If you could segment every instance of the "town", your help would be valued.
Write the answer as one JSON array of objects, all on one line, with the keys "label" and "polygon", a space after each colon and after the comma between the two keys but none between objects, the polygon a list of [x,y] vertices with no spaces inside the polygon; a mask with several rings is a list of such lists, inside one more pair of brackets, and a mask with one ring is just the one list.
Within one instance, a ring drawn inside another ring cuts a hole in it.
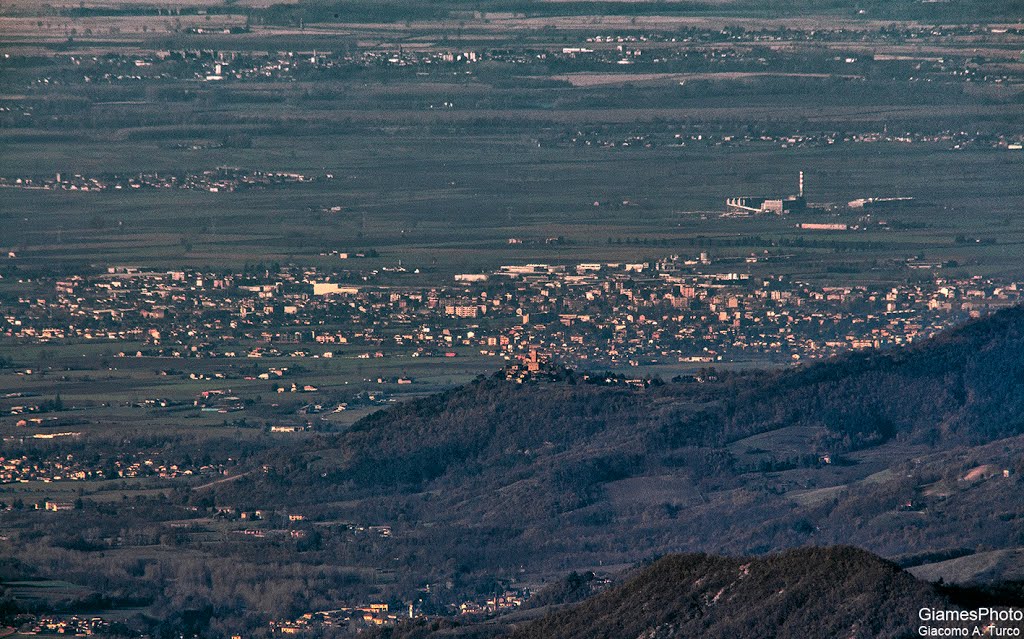
[{"label": "town", "polygon": [[[506,265],[490,273],[457,274],[449,285],[406,286],[374,282],[384,275],[380,270],[323,272],[315,267],[288,265],[231,273],[145,270],[114,266],[104,273],[32,281],[33,293],[4,308],[0,336],[31,344],[122,343],[135,347],[117,351],[115,357],[246,360],[273,357],[310,358],[453,357],[470,353],[508,361],[538,349],[565,365],[618,368],[662,363],[814,360],[853,348],[881,348],[921,339],[963,319],[1018,303],[1022,290],[1017,282],[974,276],[961,279],[945,277],[941,263],[909,259],[907,267],[931,274],[907,284],[818,286],[790,276],[752,275],[742,270],[749,264],[786,260],[784,253],[767,251],[742,259],[716,259],[703,252],[687,259],[673,254],[653,262]],[[258,374],[260,379],[281,379],[287,371],[272,368]],[[14,415],[39,409],[12,406],[7,412]]]},{"label": "town", "polygon": [[85,176],[78,174],[67,176],[58,173],[52,177],[20,177],[12,178],[0,177],[0,188],[12,188],[95,192],[140,189],[196,189],[215,193],[251,189],[262,189],[286,185],[312,182],[316,178],[292,172],[275,172],[253,171],[235,168],[223,167],[198,174],[149,174],[141,173],[133,176],[113,174],[97,176]]}]

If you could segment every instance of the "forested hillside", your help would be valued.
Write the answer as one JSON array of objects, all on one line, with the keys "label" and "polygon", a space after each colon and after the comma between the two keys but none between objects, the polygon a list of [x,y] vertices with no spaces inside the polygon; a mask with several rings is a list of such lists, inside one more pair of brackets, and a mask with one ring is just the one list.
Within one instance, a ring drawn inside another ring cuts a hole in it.
[{"label": "forested hillside", "polygon": [[[773,373],[724,374],[712,372],[635,388],[612,376],[558,370],[535,381],[518,384],[499,375],[371,415],[343,434],[325,436],[314,450],[297,450],[269,462],[264,471],[216,487],[216,502],[247,508],[287,503],[302,506],[313,519],[364,518],[392,526],[402,560],[439,575],[511,571],[528,557],[531,568],[563,571],[600,562],[633,561],[649,553],[696,549],[735,553],[760,552],[810,543],[855,543],[892,557],[951,549],[1012,547],[1024,543],[1024,524],[1006,500],[1020,488],[1024,424],[1024,311],[1012,308],[911,348],[846,356],[834,361]],[[427,556],[412,549],[425,542],[436,550]],[[969,471],[982,466],[991,469],[966,482]]]},{"label": "forested hillside", "polygon": [[697,555],[668,555],[620,586],[564,611],[550,615],[512,634],[515,639],[575,639],[647,636],[660,639],[691,637],[733,639],[778,637],[831,637],[874,638],[908,636],[916,624],[915,612],[922,607],[940,605],[941,599],[926,585],[889,563],[856,548],[803,549],[755,560]]},{"label": "forested hillside", "polygon": [[[633,474],[657,462],[671,464],[679,458],[671,452],[698,447],[716,450],[755,434],[796,427],[817,429],[818,437],[806,454],[844,453],[894,440],[910,443],[980,443],[1024,432],[1023,310],[1014,308],[914,347],[881,353],[855,354],[837,360],[785,372],[723,375],[707,372],[701,384],[690,378],[637,391],[604,376],[563,371],[551,382],[519,384],[496,377],[370,415],[344,434],[327,439],[317,455],[331,462],[328,482],[314,481],[341,486],[346,490],[415,489],[444,476],[471,477],[495,468],[520,468],[585,444],[600,446],[607,455],[596,457],[594,479]],[[275,467],[274,481],[285,486],[303,482],[304,470],[320,470],[317,458],[302,458]]]},{"label": "forested hillside", "polygon": [[557,609],[533,621],[516,620],[514,615],[484,623],[418,621],[378,633],[381,639],[438,639],[442,637],[507,637],[511,639],[612,639],[642,637],[649,639],[717,638],[728,639],[775,639],[815,637],[882,638],[913,636],[920,624],[917,614],[921,608],[947,608],[957,606],[944,593],[873,554],[850,547],[804,548],[761,558],[731,558],[693,554],[668,555],[627,577],[624,582],[582,602]]},{"label": "forested hillside", "polygon": [[[500,374],[373,414],[347,430],[246,449],[226,477],[140,500],[84,500],[73,518],[38,518],[26,509],[7,511],[22,577],[58,579],[82,586],[81,599],[95,592],[124,602],[151,601],[150,614],[163,618],[185,608],[222,616],[244,607],[247,625],[266,628],[267,617],[288,618],[344,600],[414,603],[426,614],[441,614],[471,597],[487,597],[510,588],[542,588],[574,571],[608,573],[666,553],[699,552],[750,557],[794,547],[856,545],[924,574],[967,574],[966,565],[978,563],[986,580],[1004,580],[1006,561],[982,561],[1024,548],[1024,521],[1019,508],[1024,472],[1024,311],[1013,308],[906,349],[857,355],[785,371],[730,374],[708,370],[676,379],[632,384],[617,376],[553,369],[520,384]],[[590,593],[579,583],[538,598],[539,606],[563,604]],[[125,539],[145,550],[115,553]],[[953,559],[956,565],[931,569],[928,565]]]}]

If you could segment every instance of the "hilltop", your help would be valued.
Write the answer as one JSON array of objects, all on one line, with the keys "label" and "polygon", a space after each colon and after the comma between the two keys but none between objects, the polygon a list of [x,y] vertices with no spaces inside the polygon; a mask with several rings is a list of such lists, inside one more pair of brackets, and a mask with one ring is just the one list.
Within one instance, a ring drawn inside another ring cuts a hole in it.
[{"label": "hilltop", "polygon": [[873,554],[847,547],[801,549],[757,559],[727,558],[702,555],[669,555],[659,560],[621,585],[566,610],[558,611],[511,634],[516,639],[576,639],[622,637],[646,637],[664,639],[689,637],[742,639],[746,637],[895,637],[908,635],[913,630],[916,611],[925,606],[937,606],[943,601],[929,586]]}]

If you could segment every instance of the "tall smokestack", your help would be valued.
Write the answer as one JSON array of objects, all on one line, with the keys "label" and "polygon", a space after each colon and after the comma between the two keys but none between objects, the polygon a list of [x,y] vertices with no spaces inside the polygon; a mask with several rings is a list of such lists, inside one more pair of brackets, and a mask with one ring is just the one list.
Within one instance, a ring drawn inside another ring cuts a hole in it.
[{"label": "tall smokestack", "polygon": [[800,170],[799,175],[799,196],[802,197],[804,196],[804,172]]}]

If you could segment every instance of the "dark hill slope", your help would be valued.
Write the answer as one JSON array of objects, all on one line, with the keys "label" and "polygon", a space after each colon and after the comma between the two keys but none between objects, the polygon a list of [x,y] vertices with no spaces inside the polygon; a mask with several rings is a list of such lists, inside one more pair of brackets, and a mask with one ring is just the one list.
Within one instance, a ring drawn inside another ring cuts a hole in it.
[{"label": "dark hill slope", "polygon": [[[889,556],[985,546],[990,549],[1016,547],[1024,537],[1024,519],[1016,511],[1024,462],[1024,309],[1013,308],[973,322],[933,339],[904,349],[851,355],[805,368],[737,375],[710,375],[635,389],[620,383],[590,383],[579,373],[561,371],[551,380],[519,384],[494,377],[374,414],[343,433],[326,435],[267,460],[267,470],[210,488],[217,502],[243,508],[301,508],[310,520],[380,523],[392,526],[394,538],[372,552],[434,578],[540,569],[560,573],[610,562],[631,562],[652,554],[691,549],[743,555],[802,545],[855,544]],[[1011,472],[982,473],[979,480],[962,480],[971,469],[981,465]],[[358,553],[351,560],[378,561]]]},{"label": "dark hill slope", "polygon": [[512,639],[672,639],[690,637],[713,639],[836,637],[865,638],[910,636],[916,625],[916,611],[925,606],[940,606],[943,600],[927,585],[873,554],[849,547],[801,549],[757,559],[741,559],[696,555],[672,555],[662,558],[620,586],[530,624],[511,635]]},{"label": "dark hill slope", "polygon": [[364,418],[343,435],[327,438],[321,450],[331,461],[329,477],[334,483],[349,482],[349,488],[414,487],[449,473],[476,472],[481,465],[511,468],[527,464],[544,454],[591,444],[649,458],[676,448],[693,446],[716,447],[758,433],[796,426],[821,428],[820,449],[841,452],[877,444],[895,437],[933,442],[952,437],[958,442],[983,442],[1024,432],[1024,309],[1011,308],[914,346],[883,352],[858,353],[796,370],[720,376],[716,384],[670,383],[642,390],[584,383],[579,374],[563,373],[557,381],[522,385],[492,377],[424,399],[414,400]]},{"label": "dark hill slope", "polygon": [[794,371],[727,376],[718,384],[670,384],[642,391],[576,383],[573,375],[560,382],[525,387],[493,379],[371,416],[356,425],[345,439],[348,465],[339,478],[373,482],[430,479],[442,475],[451,466],[474,460],[514,462],[509,453],[546,447],[561,451],[584,442],[614,442],[613,447],[647,456],[682,446],[720,446],[737,439],[783,427],[806,426],[823,428],[822,450],[845,451],[873,445],[898,436],[932,442],[951,437],[960,442],[981,442],[1024,433],[1024,309],[1012,308],[915,346],[891,351],[855,354]]},{"label": "dark hill slope", "polygon": [[955,435],[965,440],[984,441],[1024,432],[1024,418],[1020,417],[1024,401],[1024,308],[1011,308],[970,323],[913,346],[881,352],[857,353],[788,373],[741,390],[728,404],[721,434],[727,440],[793,423],[820,423],[834,434],[852,438],[852,446],[899,434],[911,434],[934,441],[944,435]]},{"label": "dark hill slope", "polygon": [[[581,602],[566,605],[528,621],[522,611],[481,621],[417,620],[372,634],[371,639],[441,639],[447,637],[521,639],[773,639],[818,637],[875,638],[915,636],[919,624],[917,613],[923,607],[946,609],[959,607],[932,585],[922,582],[876,555],[851,547],[803,548],[761,558],[734,558],[694,554],[668,555],[646,567],[632,570],[616,585]],[[982,598],[973,605],[999,605],[992,599]]]}]

